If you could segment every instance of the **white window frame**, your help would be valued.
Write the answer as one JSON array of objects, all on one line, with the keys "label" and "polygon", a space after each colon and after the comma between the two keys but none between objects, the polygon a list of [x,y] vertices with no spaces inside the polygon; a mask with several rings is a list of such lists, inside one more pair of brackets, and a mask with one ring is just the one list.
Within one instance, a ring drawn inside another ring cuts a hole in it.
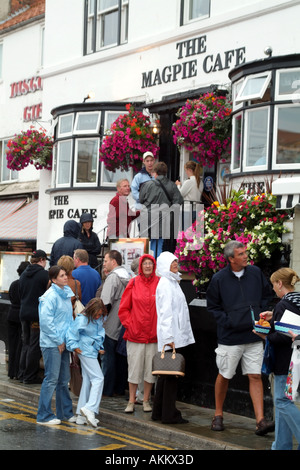
[{"label": "white window frame", "polygon": [[296,105],[295,104],[279,105],[275,106],[274,113],[273,141],[272,158],[272,169],[283,169],[287,170],[298,169],[300,168],[300,163],[276,163],[277,151],[278,129],[278,122],[279,110],[285,108],[289,108],[294,109],[295,105],[299,108],[299,115],[300,113],[300,102]]},{"label": "white window frame", "polygon": [[[276,71],[276,78],[275,95],[275,99],[276,101],[285,100],[291,100],[294,102],[300,102],[300,72],[300,68],[289,68],[287,69],[281,69]],[[295,92],[294,92],[290,94],[280,94],[279,90],[280,86],[280,75],[283,74],[287,74],[295,71],[299,73],[299,78],[297,81],[296,79],[295,88]]]},{"label": "white window frame", "polygon": [[[1,144],[2,149],[1,156],[1,178],[0,182],[3,183],[11,183],[17,181],[19,178],[19,171],[15,170],[8,169],[7,167],[7,163],[6,154],[7,144],[10,139],[11,138],[1,139]],[[8,179],[4,179],[3,176],[3,171],[5,165],[5,170],[7,173],[9,177]]]},{"label": "white window frame", "polygon": [[241,146],[243,143],[243,131],[244,113],[240,112],[233,116],[232,123],[232,135],[231,156],[231,173],[238,173],[241,171],[241,167],[243,155],[243,149],[240,150],[240,163],[238,168],[234,168],[233,166],[234,162],[234,139],[237,122],[237,120],[240,116],[241,120],[241,136],[240,140]]},{"label": "white window frame", "polygon": [[[74,122],[74,113],[70,113],[65,115],[59,116],[58,120],[57,131],[57,136],[59,137],[63,137],[70,136],[73,134]],[[62,119],[67,118],[67,117],[71,117],[71,127],[70,131],[64,132],[61,131],[61,123]]]},{"label": "white window frame", "polygon": [[183,20],[183,24],[185,25],[193,23],[210,17],[211,0],[201,0],[204,1],[208,1],[209,5],[209,12],[206,14],[201,15],[193,18],[190,18],[190,9],[191,5],[190,0],[184,0],[184,5]]},{"label": "white window frame", "polygon": [[233,110],[235,111],[242,108],[243,106],[243,102],[236,103],[236,99],[243,85],[245,78],[243,78],[239,80],[232,85],[232,94]]},{"label": "white window frame", "polygon": [[[257,74],[249,75],[245,80],[235,100],[236,103],[253,100],[256,99],[262,99],[266,91],[271,79],[271,71],[267,71],[267,72]],[[260,91],[255,93],[247,94],[249,95],[244,95],[244,91],[250,81],[253,80],[266,76],[264,83],[260,88]]]},{"label": "white window frame", "polygon": [[[74,169],[73,184],[74,187],[97,187],[98,185],[98,179],[100,163],[99,158],[99,152],[100,138],[98,137],[87,136],[85,137],[75,139],[74,165]],[[97,143],[97,147],[96,145],[97,150],[96,161],[96,169],[95,182],[77,182],[78,162],[78,143],[81,141],[85,141],[87,140],[92,141],[96,141]]]},{"label": "white window frame", "polygon": [[[259,170],[267,169],[268,156],[269,148],[269,139],[270,117],[270,106],[265,107],[257,108],[247,110],[244,114],[244,135],[243,142],[244,146],[243,151],[243,171],[247,172]],[[248,138],[249,134],[248,132],[249,118],[250,114],[260,111],[268,111],[267,125],[266,136],[266,163],[263,165],[246,165],[247,158]]]},{"label": "white window frame", "polygon": [[[73,135],[80,135],[90,133],[99,133],[101,115],[101,111],[92,111],[90,112],[78,112],[76,115],[74,128],[73,133]],[[98,115],[97,123],[95,127],[94,128],[84,129],[77,129],[78,124],[82,116],[85,117],[89,115]]]},{"label": "white window frame", "polygon": [[[55,179],[55,186],[58,187],[70,187],[71,185],[72,171],[72,161],[73,145],[73,141],[72,139],[68,139],[66,140],[62,140],[56,143],[55,156],[55,174],[56,172]],[[66,142],[70,142],[70,157],[69,178],[69,182],[59,183],[60,162],[60,161],[59,157],[61,144],[68,143]]]}]

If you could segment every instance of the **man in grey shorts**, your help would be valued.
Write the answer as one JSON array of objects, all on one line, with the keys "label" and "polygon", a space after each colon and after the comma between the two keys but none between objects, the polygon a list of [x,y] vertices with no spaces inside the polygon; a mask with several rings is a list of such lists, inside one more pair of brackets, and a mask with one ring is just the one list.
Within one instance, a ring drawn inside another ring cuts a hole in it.
[{"label": "man in grey shorts", "polygon": [[263,395],[263,386],[261,376],[261,369],[263,358],[263,343],[260,337],[253,333],[251,310],[252,308],[256,320],[259,320],[259,313],[265,310],[273,298],[272,289],[259,267],[248,265],[246,248],[241,242],[231,241],[225,246],[224,255],[228,263],[227,267],[214,274],[207,290],[207,303],[208,311],[214,315],[217,325],[218,346],[216,350],[216,361],[219,371],[215,384],[215,400],[216,404],[215,415],[212,422],[211,429],[215,431],[224,431],[223,416],[223,406],[227,393],[229,381],[235,374],[237,366],[241,360],[242,373],[249,377],[249,391],[253,406],[256,419],[256,435],[263,435],[273,431],[275,427],[274,422],[269,422],[264,418]]}]

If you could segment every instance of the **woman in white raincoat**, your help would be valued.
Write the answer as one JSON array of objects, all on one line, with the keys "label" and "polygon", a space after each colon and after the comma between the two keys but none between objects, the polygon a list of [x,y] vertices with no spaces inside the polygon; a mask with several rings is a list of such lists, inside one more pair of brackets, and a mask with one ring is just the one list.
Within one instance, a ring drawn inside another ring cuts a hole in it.
[{"label": "woman in white raincoat", "polygon": [[[183,348],[195,342],[191,326],[188,307],[185,296],[179,284],[181,277],[178,271],[178,261],[176,256],[169,252],[164,252],[157,258],[157,275],[161,277],[156,290],[157,328],[158,351],[162,350],[163,346],[167,345],[165,350],[175,347],[177,353],[185,354]],[[177,376],[160,375],[157,382],[153,406],[152,417],[153,420],[160,420],[166,424],[186,423],[188,421],[182,418],[181,413],[176,407],[177,389]]]}]

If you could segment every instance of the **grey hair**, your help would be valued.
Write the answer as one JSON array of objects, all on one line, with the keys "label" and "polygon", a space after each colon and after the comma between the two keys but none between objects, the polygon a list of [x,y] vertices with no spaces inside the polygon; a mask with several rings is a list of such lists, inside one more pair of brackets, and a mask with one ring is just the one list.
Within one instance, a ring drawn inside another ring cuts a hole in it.
[{"label": "grey hair", "polygon": [[234,257],[234,250],[240,248],[245,248],[245,245],[241,242],[234,240],[227,243],[224,249],[224,257],[228,262],[230,257]]}]

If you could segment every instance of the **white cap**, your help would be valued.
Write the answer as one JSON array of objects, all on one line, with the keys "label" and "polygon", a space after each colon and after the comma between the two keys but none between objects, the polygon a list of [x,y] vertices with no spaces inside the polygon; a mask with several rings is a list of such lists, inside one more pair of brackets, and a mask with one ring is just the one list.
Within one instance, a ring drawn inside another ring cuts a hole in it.
[{"label": "white cap", "polygon": [[151,156],[149,157],[155,158],[152,152],[148,151],[144,153],[143,155],[143,159],[144,161],[147,157]]}]

